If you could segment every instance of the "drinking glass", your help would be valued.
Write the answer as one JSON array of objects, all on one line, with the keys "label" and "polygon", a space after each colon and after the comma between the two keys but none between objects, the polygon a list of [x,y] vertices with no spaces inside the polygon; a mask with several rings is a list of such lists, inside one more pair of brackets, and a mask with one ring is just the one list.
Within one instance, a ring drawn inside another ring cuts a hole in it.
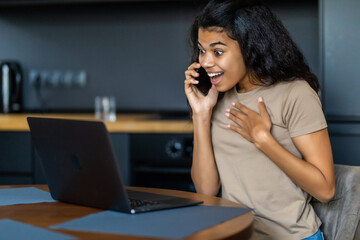
[{"label": "drinking glass", "polygon": [[95,99],[95,117],[98,119],[106,121],[110,121],[112,122],[116,121],[116,102],[115,97],[111,96],[96,96]]}]

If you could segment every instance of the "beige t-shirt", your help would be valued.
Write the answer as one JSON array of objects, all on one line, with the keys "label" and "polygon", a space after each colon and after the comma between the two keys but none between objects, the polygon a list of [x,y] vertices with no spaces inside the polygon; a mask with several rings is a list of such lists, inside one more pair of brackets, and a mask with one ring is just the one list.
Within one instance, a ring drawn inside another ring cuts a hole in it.
[{"label": "beige t-shirt", "polygon": [[249,92],[243,93],[238,93],[235,88],[225,93],[224,98],[219,101],[214,110],[212,120],[212,140],[215,157],[222,184],[222,197],[242,204],[253,209],[255,216],[254,226],[255,230],[252,239],[297,240],[314,235],[322,223],[309,203],[311,196],[299,187],[262,152],[256,148],[254,144],[248,141],[239,134],[227,128],[227,124],[235,124],[225,116],[226,109],[232,107],[231,102],[238,102],[259,113],[257,98],[262,95],[272,123],[271,134],[283,147],[296,156],[303,159],[301,154],[292,142],[291,138],[314,132],[326,128],[327,126],[318,95],[303,79],[290,82],[283,82],[267,87],[259,87]]}]

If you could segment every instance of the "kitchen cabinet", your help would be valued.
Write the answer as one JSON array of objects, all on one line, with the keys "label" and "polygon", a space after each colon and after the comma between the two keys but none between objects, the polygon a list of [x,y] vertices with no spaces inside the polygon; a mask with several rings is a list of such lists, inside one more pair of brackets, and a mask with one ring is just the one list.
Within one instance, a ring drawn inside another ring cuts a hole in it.
[{"label": "kitchen cabinet", "polygon": [[[128,185],[154,187],[158,187],[191,191],[195,191],[190,175],[190,171],[192,159],[192,134],[188,133],[181,134],[169,133],[133,134],[135,133],[110,133],[110,138],[124,184]],[[46,180],[37,154],[29,132],[0,132],[0,184],[46,184]]]},{"label": "kitchen cabinet", "polygon": [[148,187],[165,188],[188,191],[195,191],[195,188],[191,179],[191,169],[193,149],[193,134],[163,134],[154,133],[150,134],[130,134],[130,152],[131,164],[130,168],[131,178],[131,185],[136,186]]},{"label": "kitchen cabinet", "polygon": [[360,124],[348,123],[329,123],[329,130],[332,148],[333,152],[334,162],[338,164],[355,165],[360,165]]},{"label": "kitchen cabinet", "polygon": [[[17,184],[44,184],[46,182],[40,162],[39,158],[32,143],[30,133],[28,132],[0,132],[0,185]],[[130,181],[129,165],[129,138],[128,134],[112,133],[110,135],[115,155],[117,159],[124,184],[129,185]]]},{"label": "kitchen cabinet", "polygon": [[0,184],[28,184],[32,183],[33,177],[32,152],[31,140],[29,133],[25,132],[0,132]]}]

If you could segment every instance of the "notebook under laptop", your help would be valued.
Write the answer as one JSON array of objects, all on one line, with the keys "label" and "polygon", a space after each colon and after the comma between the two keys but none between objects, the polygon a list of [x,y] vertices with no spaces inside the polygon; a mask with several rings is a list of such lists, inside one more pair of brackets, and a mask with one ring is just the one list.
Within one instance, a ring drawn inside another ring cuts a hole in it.
[{"label": "notebook under laptop", "polygon": [[118,211],[132,214],[140,212],[197,205],[203,201],[137,191],[126,190],[121,178],[119,169],[110,140],[109,134],[103,122],[97,121],[67,120],[63,119],[43,118],[27,117],[32,139],[41,162],[50,191],[51,195],[55,200],[98,208]]}]

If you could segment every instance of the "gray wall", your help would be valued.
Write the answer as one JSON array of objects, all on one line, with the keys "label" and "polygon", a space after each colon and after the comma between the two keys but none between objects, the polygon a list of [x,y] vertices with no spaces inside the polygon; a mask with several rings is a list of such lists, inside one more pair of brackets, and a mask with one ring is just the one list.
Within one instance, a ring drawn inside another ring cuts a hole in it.
[{"label": "gray wall", "polygon": [[360,101],[360,35],[359,27],[360,21],[360,0],[347,0],[343,1],[331,0],[321,0],[322,8],[322,26],[323,42],[322,51],[325,85],[325,108],[327,115],[333,116],[350,118],[360,120],[360,109],[359,105]]},{"label": "gray wall", "polygon": [[[188,52],[185,35],[193,19],[201,4],[190,2],[165,2],[146,3],[120,3],[34,6],[0,8],[0,59],[17,59],[21,64],[25,73],[24,92],[24,107],[26,111],[39,111],[73,110],[89,111],[93,109],[93,103],[95,95],[116,95],[118,111],[187,111],[186,100],[183,90],[184,71],[188,65]],[[291,3],[284,1],[269,1],[272,8],[278,14],[305,55],[313,71],[318,75],[319,69],[318,10],[317,1],[298,1]],[[58,70],[86,70],[88,78],[85,88],[75,87],[41,88],[40,95],[43,101],[39,101],[39,95],[29,83],[28,75],[31,69]]]},{"label": "gray wall", "polygon": [[360,17],[359,13],[360,9],[360,0],[347,0],[343,1],[331,0],[320,0],[320,16],[321,26],[320,31],[322,36],[320,49],[321,53],[322,64],[325,94],[323,103],[329,126],[329,131],[335,164],[337,163],[360,166],[360,109],[359,105],[360,99],[360,78],[360,34],[359,29]]}]

